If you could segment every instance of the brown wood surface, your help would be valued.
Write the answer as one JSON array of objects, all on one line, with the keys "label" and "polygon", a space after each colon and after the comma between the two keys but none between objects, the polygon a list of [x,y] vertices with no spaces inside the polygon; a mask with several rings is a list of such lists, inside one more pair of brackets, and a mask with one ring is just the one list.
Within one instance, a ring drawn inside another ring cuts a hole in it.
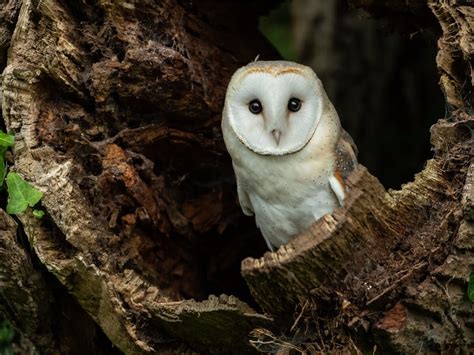
[{"label": "brown wood surface", "polygon": [[[433,157],[415,179],[397,191],[387,191],[362,165],[348,177],[349,195],[346,206],[325,217],[276,253],[266,253],[250,219],[244,219],[237,204],[232,169],[220,135],[220,116],[226,84],[235,69],[259,56],[264,59],[275,58],[277,54],[257,29],[257,18],[272,6],[268,1],[205,1],[198,3],[174,0],[137,2],[33,0],[0,1],[0,64],[2,68],[1,107],[5,127],[16,136],[13,169],[44,193],[41,205],[48,215],[40,221],[26,213],[16,221],[0,212],[0,309],[41,353],[112,353],[141,354],[283,352],[376,351],[406,353],[467,352],[474,347],[474,304],[466,298],[467,279],[474,265],[473,171],[472,73],[474,7],[462,2],[430,2],[430,7],[442,29],[437,59],[441,86],[451,107],[448,115],[431,128]],[[420,19],[415,2],[388,1],[381,9],[366,1],[351,1],[378,16],[413,10],[412,22]],[[233,296],[212,296],[213,290],[230,293],[245,289],[233,266],[243,260],[241,272],[254,298],[242,295],[253,307]],[[66,315],[59,321],[54,314]]]}]

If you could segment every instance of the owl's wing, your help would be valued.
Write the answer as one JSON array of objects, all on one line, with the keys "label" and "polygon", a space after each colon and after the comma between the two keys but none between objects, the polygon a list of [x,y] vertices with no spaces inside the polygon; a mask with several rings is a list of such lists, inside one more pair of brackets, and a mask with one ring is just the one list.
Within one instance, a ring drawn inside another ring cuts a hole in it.
[{"label": "owl's wing", "polygon": [[338,142],[336,146],[336,165],[334,173],[329,180],[330,186],[337,198],[342,207],[347,190],[345,180],[358,164],[357,159],[358,150],[352,138],[345,130],[341,128],[341,134]]},{"label": "owl's wing", "polygon": [[352,138],[347,131],[341,128],[341,132],[339,140],[336,146],[336,169],[341,175],[343,179],[347,179],[348,175],[355,169],[358,163],[357,160],[358,150]]}]

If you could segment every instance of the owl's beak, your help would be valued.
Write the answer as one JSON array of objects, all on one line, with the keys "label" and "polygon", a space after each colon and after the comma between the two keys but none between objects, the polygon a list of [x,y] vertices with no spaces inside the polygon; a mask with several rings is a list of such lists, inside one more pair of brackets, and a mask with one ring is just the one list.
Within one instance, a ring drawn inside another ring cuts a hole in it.
[{"label": "owl's beak", "polygon": [[281,135],[281,131],[275,129],[271,131],[272,134],[277,144],[278,147],[279,144]]}]

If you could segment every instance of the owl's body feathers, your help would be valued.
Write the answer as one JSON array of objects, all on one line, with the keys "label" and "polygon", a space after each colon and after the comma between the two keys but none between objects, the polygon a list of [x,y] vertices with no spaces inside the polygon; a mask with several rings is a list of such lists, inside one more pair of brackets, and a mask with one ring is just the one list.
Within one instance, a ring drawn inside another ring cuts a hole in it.
[{"label": "owl's body feathers", "polygon": [[[341,129],[337,114],[313,71],[307,67],[291,62],[256,62],[237,70],[229,85],[223,115],[222,128],[226,146],[231,156],[236,177],[239,200],[244,213],[248,215],[255,214],[256,221],[270,249],[273,250],[310,226],[313,222],[341,205],[345,197],[346,189],[342,178],[356,163],[353,143],[347,133]],[[262,111],[257,113],[257,106],[249,108],[255,112],[248,112],[249,104],[258,101]],[[256,80],[255,84],[248,79]],[[298,101],[290,102],[293,98]]]}]

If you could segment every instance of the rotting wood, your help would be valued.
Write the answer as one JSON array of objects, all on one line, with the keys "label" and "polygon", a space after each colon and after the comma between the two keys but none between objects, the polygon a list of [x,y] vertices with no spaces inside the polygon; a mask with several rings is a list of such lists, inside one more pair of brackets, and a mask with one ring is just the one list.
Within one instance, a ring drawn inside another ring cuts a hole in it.
[{"label": "rotting wood", "polygon": [[[254,296],[265,311],[286,322],[291,322],[294,311],[310,299],[313,309],[333,308],[324,311],[336,318],[343,310],[343,304],[348,301],[358,317],[366,310],[382,310],[394,300],[402,300],[403,307],[408,307],[409,321],[400,330],[400,338],[382,326],[377,327],[379,332],[394,335],[388,343],[392,349],[403,349],[407,352],[414,351],[416,344],[428,344],[428,334],[413,336],[413,329],[424,330],[425,322],[416,320],[417,308],[439,307],[434,296],[426,299],[425,292],[434,292],[440,302],[462,311],[457,317],[457,328],[450,323],[448,315],[440,314],[438,318],[443,320],[433,346],[449,349],[459,347],[466,349],[474,343],[474,338],[469,337],[470,318],[474,315],[474,307],[463,295],[469,273],[474,264],[473,250],[466,249],[472,236],[472,223],[462,218],[470,188],[472,172],[468,172],[468,158],[471,153],[469,129],[472,125],[472,120],[453,122],[441,121],[432,128],[433,145],[440,155],[430,161],[414,182],[405,185],[402,190],[385,192],[379,183],[361,166],[349,178],[348,184],[350,191],[345,206],[317,222],[307,231],[274,253],[267,253],[261,259],[245,259],[242,264],[242,272],[248,283]],[[442,282],[449,288],[450,281],[452,290],[441,292],[438,288]],[[460,249],[452,250],[450,246],[454,240],[463,240],[458,244]],[[456,297],[455,305],[450,303],[449,291]],[[457,181],[451,178],[453,172],[460,174]],[[460,230],[452,229],[457,223],[461,226]],[[458,343],[462,334],[467,336]],[[441,329],[447,330],[444,336]]]},{"label": "rotting wood", "polygon": [[[346,206],[316,223],[311,229],[275,253],[244,261],[242,271],[258,303],[270,316],[261,315],[234,297],[210,297],[200,303],[186,298],[208,298],[197,280],[203,276],[193,251],[214,227],[223,238],[243,238],[244,220],[240,217],[235,200],[225,189],[231,172],[218,131],[219,113],[226,80],[237,66],[255,57],[253,51],[273,53],[254,30],[244,33],[216,31],[214,24],[222,21],[196,16],[212,2],[204,2],[201,8],[166,0],[159,7],[102,1],[80,7],[53,0],[38,1],[24,0],[14,32],[2,84],[2,109],[6,127],[16,133],[15,169],[45,193],[42,203],[48,214],[42,223],[25,214],[21,219],[38,259],[103,331],[112,344],[127,354],[156,353],[192,353],[193,349],[215,352],[251,352],[249,334],[275,334],[273,349],[329,349],[318,342],[328,340],[321,328],[311,328],[311,323],[319,317],[354,348],[364,338],[379,348],[408,353],[419,351],[452,351],[472,348],[472,304],[465,299],[466,274],[473,264],[471,204],[473,168],[468,172],[472,151],[472,117],[463,108],[469,107],[460,79],[453,75],[454,90],[445,89],[452,105],[461,108],[432,127],[432,142],[435,154],[421,173],[400,191],[387,191],[361,166],[349,179],[350,195]],[[456,38],[450,51],[441,51],[437,61],[441,69],[449,54],[465,68],[472,64],[470,16],[473,7],[430,2],[440,22],[446,21],[445,9],[450,13],[443,39]],[[193,223],[194,211],[215,202],[224,206],[228,216],[212,215]],[[220,171],[219,176],[198,185],[199,172],[190,157],[197,152],[201,169]],[[224,257],[215,259],[224,264],[228,256],[239,257],[229,241]],[[236,24],[249,12],[237,4]],[[16,247],[9,251],[23,261],[24,251]],[[31,337],[37,346],[49,338]],[[183,156],[184,161],[174,164],[173,155]],[[228,233],[232,225],[241,223],[241,228]],[[28,336],[28,326],[16,325]],[[3,300],[12,305],[14,293]],[[368,338],[367,330],[373,329],[375,336]],[[307,343],[297,347],[298,337]],[[142,198],[152,191],[153,199]],[[453,17],[458,27],[450,26]],[[25,292],[35,292],[35,285]]]},{"label": "rotting wood", "polygon": [[[218,125],[220,105],[226,83],[221,79],[224,72],[228,78],[236,67],[254,58],[253,50],[249,47],[237,54],[223,53],[213,45],[233,37],[233,33],[220,35],[210,29],[209,38],[194,38],[192,27],[209,26],[192,13],[183,28],[184,9],[172,1],[164,2],[158,6],[148,5],[155,15],[173,8],[178,11],[169,19],[174,25],[158,38],[147,28],[153,24],[137,22],[143,11],[106,2],[74,9],[55,1],[24,1],[12,39],[8,64],[3,74],[3,116],[8,129],[16,132],[15,169],[46,194],[41,203],[48,213],[42,223],[27,215],[21,217],[38,258],[101,328],[113,344],[126,354],[189,352],[187,344],[212,351],[233,347],[235,352],[253,352],[248,343],[248,333],[256,326],[268,326],[272,319],[258,314],[248,306],[232,297],[213,299],[199,303],[183,300],[185,294],[205,298],[198,287],[201,278],[190,251],[176,243],[176,238],[197,239],[196,234],[211,228],[192,218],[191,229],[180,204],[182,200],[188,205],[213,204],[218,198],[229,211],[239,208],[231,195],[224,195],[225,176],[218,176],[213,188],[190,186],[188,180],[177,187],[168,175],[171,169],[190,169],[189,163],[198,159],[200,168],[223,161],[223,143],[213,127]],[[119,115],[125,120],[140,116],[145,120],[139,129],[130,129],[118,116],[107,122],[120,107],[115,95],[129,107],[133,106],[141,113],[123,112]],[[178,342],[173,336],[187,335],[186,328],[195,325],[193,320],[202,325],[208,319],[207,332]],[[97,41],[94,31],[111,31],[116,33],[101,33],[126,50],[126,57],[118,59],[120,49],[106,47],[111,43]],[[221,232],[242,217],[235,213],[225,220],[219,215],[210,219]],[[183,152],[183,163],[169,168],[175,161],[168,161],[170,149]],[[155,265],[148,265],[144,257],[154,249],[159,272],[150,271]],[[93,13],[104,9],[107,20],[102,25],[94,23]],[[218,339],[215,335],[225,328],[223,322],[235,323],[230,333]],[[121,206],[122,202],[136,207],[138,212],[123,214]],[[136,41],[137,36],[147,37],[148,45],[144,53]],[[207,72],[209,59],[222,66],[220,71]],[[175,318],[170,319],[170,302],[180,302]],[[79,26],[72,17],[75,11],[89,20]],[[184,188],[188,190],[203,190],[188,196],[174,196]],[[100,47],[89,52],[83,47],[91,42]],[[259,51],[272,53],[271,49],[262,41]],[[157,75],[161,78],[150,88],[149,78]],[[79,38],[72,23],[83,29],[83,37]],[[160,124],[150,125],[145,122],[153,116]],[[144,101],[157,112],[145,112]],[[158,170],[153,170],[157,159],[163,160]],[[65,91],[63,96],[55,94],[58,87]],[[231,42],[244,48],[240,39]],[[107,211],[117,211],[118,215],[109,215]],[[97,203],[91,210],[91,200]],[[173,32],[179,37],[170,38]]]},{"label": "rotting wood", "polygon": [[456,1],[452,6],[444,1],[436,1],[432,0],[428,2],[431,9],[438,19],[443,32],[442,36],[438,41],[438,45],[439,51],[437,57],[437,64],[440,71],[440,85],[446,97],[447,103],[456,109],[472,109],[472,88],[474,77],[472,72],[473,36],[474,10],[471,4],[458,2]]}]

